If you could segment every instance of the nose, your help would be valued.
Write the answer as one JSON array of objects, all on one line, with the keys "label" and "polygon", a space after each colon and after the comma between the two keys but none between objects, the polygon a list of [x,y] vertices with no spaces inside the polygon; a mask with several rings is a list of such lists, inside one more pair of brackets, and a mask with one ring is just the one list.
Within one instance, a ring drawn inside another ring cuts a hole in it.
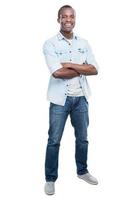
[{"label": "nose", "polygon": [[70,16],[69,18],[68,16],[66,19],[67,22],[70,22],[71,20]]}]

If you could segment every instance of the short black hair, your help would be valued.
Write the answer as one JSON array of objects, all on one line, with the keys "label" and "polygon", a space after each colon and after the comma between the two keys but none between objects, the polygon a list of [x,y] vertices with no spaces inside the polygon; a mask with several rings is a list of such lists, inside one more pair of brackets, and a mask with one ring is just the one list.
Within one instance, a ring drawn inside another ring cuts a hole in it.
[{"label": "short black hair", "polygon": [[73,9],[72,6],[68,5],[65,5],[61,7],[58,12],[58,20],[60,17],[61,11],[65,8],[69,8]]}]

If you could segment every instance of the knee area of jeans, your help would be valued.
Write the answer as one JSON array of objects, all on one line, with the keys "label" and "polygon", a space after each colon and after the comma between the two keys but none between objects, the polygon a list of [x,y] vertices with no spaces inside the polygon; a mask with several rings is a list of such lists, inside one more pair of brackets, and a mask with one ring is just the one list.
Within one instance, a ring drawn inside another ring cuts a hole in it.
[{"label": "knee area of jeans", "polygon": [[60,146],[60,141],[57,139],[49,139],[48,142],[48,146]]},{"label": "knee area of jeans", "polygon": [[82,144],[86,144],[87,145],[88,144],[88,140],[84,139],[77,139],[76,142],[77,145]]}]

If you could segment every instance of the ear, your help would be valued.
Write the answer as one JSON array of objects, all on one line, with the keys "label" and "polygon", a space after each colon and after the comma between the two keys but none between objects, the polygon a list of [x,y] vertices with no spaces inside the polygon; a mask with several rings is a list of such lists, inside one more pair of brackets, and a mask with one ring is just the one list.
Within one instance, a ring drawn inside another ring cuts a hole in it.
[{"label": "ear", "polygon": [[58,17],[57,22],[60,23],[60,19]]}]

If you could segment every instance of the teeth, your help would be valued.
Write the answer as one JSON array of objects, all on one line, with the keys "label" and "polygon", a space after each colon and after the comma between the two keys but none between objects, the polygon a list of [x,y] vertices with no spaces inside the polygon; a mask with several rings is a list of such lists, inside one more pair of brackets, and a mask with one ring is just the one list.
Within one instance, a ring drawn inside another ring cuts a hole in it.
[{"label": "teeth", "polygon": [[65,26],[71,26],[71,24],[65,24]]}]

